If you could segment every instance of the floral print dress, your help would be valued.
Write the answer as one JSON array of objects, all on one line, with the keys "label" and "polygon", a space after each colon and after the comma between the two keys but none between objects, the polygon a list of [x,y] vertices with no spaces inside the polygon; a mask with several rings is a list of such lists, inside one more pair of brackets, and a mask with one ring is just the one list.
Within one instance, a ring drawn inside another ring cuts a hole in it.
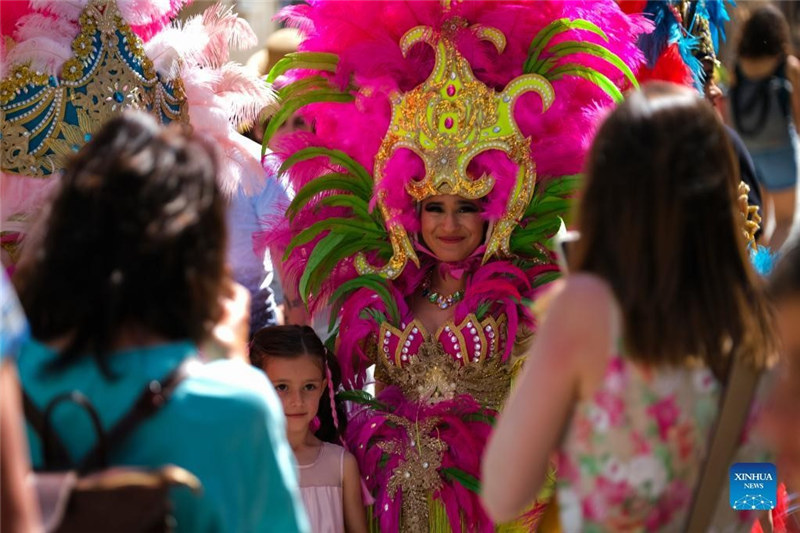
[{"label": "floral print dress", "polygon": [[[722,388],[711,372],[704,367],[656,368],[642,366],[620,355],[613,355],[603,381],[593,398],[578,404],[558,455],[557,495],[561,525],[565,532],[646,531],[683,531],[717,413]],[[756,516],[732,511],[728,504],[728,490],[723,489],[714,521],[714,531],[746,531]],[[761,445],[745,438],[736,462],[768,460]],[[756,417],[753,409],[748,425],[749,429]]]}]

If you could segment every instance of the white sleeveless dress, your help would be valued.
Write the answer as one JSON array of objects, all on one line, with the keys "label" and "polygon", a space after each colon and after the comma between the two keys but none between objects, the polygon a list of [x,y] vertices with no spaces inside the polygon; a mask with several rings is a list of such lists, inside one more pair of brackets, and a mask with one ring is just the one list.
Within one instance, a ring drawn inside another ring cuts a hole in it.
[{"label": "white sleeveless dress", "polygon": [[345,452],[343,447],[328,443],[323,443],[318,456],[314,462],[307,465],[299,465],[301,495],[304,502],[310,523],[312,533],[344,533],[343,500],[342,488],[343,472],[343,464]]}]

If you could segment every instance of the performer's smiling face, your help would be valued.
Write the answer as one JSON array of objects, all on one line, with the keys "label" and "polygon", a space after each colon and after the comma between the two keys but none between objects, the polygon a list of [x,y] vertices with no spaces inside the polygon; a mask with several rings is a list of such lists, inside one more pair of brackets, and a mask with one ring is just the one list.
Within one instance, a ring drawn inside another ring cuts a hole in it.
[{"label": "performer's smiling face", "polygon": [[453,262],[465,259],[480,245],[484,237],[486,224],[481,215],[481,208],[479,202],[472,200],[468,200],[456,195],[436,195],[423,200],[421,207],[420,220],[420,234],[424,242],[433,253],[441,260],[447,262]]}]

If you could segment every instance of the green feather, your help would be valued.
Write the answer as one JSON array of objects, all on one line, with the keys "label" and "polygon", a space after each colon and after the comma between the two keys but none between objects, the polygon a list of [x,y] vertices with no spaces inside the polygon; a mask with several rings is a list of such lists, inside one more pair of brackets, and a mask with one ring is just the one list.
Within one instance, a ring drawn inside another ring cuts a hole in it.
[{"label": "green feather", "polygon": [[556,195],[558,196],[571,195],[577,192],[583,179],[583,174],[575,174],[573,175],[568,175],[542,182],[538,182],[536,186],[541,186],[544,194]]},{"label": "green feather", "polygon": [[337,54],[316,52],[295,52],[287,54],[275,64],[268,74],[266,80],[269,83],[273,83],[279,76],[292,69],[302,69],[327,71],[333,73],[336,71],[339,59]]},{"label": "green feather", "polygon": [[548,74],[549,79],[555,80],[565,76],[574,76],[583,78],[593,83],[608,94],[617,103],[621,102],[624,98],[621,92],[611,80],[603,74],[592,69],[575,64],[569,64],[560,66],[550,71]]},{"label": "green feather", "polygon": [[308,243],[325,231],[330,230],[334,233],[345,236],[352,233],[361,234],[371,234],[378,238],[388,238],[386,231],[378,227],[371,221],[367,223],[350,218],[338,217],[333,217],[318,221],[313,224],[296,235],[292,238],[286,252],[288,254],[297,247]]},{"label": "green feather", "polygon": [[281,102],[295,95],[300,94],[310,89],[318,89],[337,90],[331,86],[328,79],[319,75],[312,75],[293,82],[280,89],[277,93],[278,98]]},{"label": "green feather", "polygon": [[554,213],[562,214],[569,210],[573,204],[573,199],[569,198],[563,198],[549,195],[539,199],[536,203],[532,202],[525,214],[522,220],[529,218],[542,218],[550,215]]},{"label": "green feather", "polygon": [[634,87],[638,87],[638,83],[633,72],[630,69],[619,57],[601,46],[594,43],[586,42],[574,42],[570,41],[557,44],[548,49],[548,53],[559,57],[563,57],[577,53],[585,53],[602,59],[610,63],[624,73],[626,77]]},{"label": "green feather", "polygon": [[534,220],[530,222],[523,228],[520,227],[517,231],[519,231],[521,235],[538,235],[547,234],[551,231],[556,231],[560,225],[561,221],[558,217],[552,216],[554,217],[548,217],[538,220]]},{"label": "green feather", "polygon": [[361,198],[350,195],[339,194],[325,197],[321,199],[320,204],[323,205],[333,207],[343,207],[350,208],[353,212],[353,214],[364,220],[375,221],[369,210],[369,202]]},{"label": "green feather", "polygon": [[348,390],[344,391],[341,391],[336,394],[337,399],[348,401],[362,405],[368,406],[376,410],[391,412],[391,409],[385,404],[376,400],[370,393],[362,390]]},{"label": "green feather", "polygon": [[555,271],[546,272],[539,275],[533,280],[532,287],[537,288],[542,286],[558,279],[562,276],[561,272]]},{"label": "green feather", "polygon": [[331,191],[345,191],[351,193],[353,197],[369,203],[370,196],[358,182],[352,178],[350,174],[338,173],[331,173],[312,180],[303,187],[300,190],[292,201],[287,209],[287,214],[291,219],[313,198],[321,193]]},{"label": "green feather", "polygon": [[283,123],[287,120],[299,109],[309,104],[323,102],[333,102],[346,103],[354,101],[354,95],[328,88],[322,88],[307,91],[299,95],[293,96],[283,102],[280,108],[270,119],[265,130],[262,145],[262,157],[266,152],[268,143]]},{"label": "green feather", "polygon": [[525,264],[523,266],[531,267],[539,265],[543,263],[548,264],[552,262],[552,257],[538,246],[526,245],[521,244],[512,236],[510,243],[510,249],[512,253],[524,257],[531,260],[526,262],[520,261]]},{"label": "green feather", "polygon": [[381,312],[376,309],[372,308],[366,308],[361,310],[360,316],[363,318],[371,317],[379,326],[385,322],[386,322],[386,318]]},{"label": "green feather", "polygon": [[492,303],[491,301],[482,301],[477,307],[475,314],[478,320],[482,320],[486,314],[489,310]]},{"label": "green feather", "polygon": [[496,421],[496,417],[492,415],[487,412],[479,412],[468,414],[463,416],[462,420],[466,421],[475,422],[481,422],[489,424],[494,425]]},{"label": "green feather", "polygon": [[531,42],[529,49],[529,56],[524,65],[523,73],[532,73],[537,72],[535,68],[540,54],[547,46],[554,36],[572,30],[584,30],[589,31],[598,35],[608,42],[608,38],[601,28],[590,22],[582,19],[571,20],[563,18],[554,21],[549,24],[538,33]]},{"label": "green feather", "polygon": [[398,308],[387,286],[386,280],[375,274],[367,274],[347,281],[337,288],[331,297],[332,309],[337,311],[341,307],[342,301],[352,292],[361,288],[367,288],[374,292],[381,299],[390,315],[392,323],[399,324],[400,320]]},{"label": "green feather", "polygon": [[312,276],[320,265],[327,257],[345,238],[345,236],[337,233],[331,233],[319,241],[312,251],[299,282],[299,293],[307,304],[309,292],[308,289]]},{"label": "green feather", "polygon": [[477,478],[462,470],[457,468],[444,468],[439,471],[443,478],[450,481],[457,482],[467,489],[479,495],[481,486],[480,482]]},{"label": "green feather", "polygon": [[530,255],[531,251],[538,243],[542,242],[557,232],[562,220],[554,215],[540,220],[535,220],[527,224],[525,228],[520,227],[511,234],[510,239],[510,245],[512,249],[524,255]]},{"label": "green feather", "polygon": [[[304,287],[302,294],[306,300],[311,294],[315,294],[335,268],[358,252],[368,250],[376,251],[380,254],[388,256],[392,254],[391,246],[386,235],[376,238],[369,239],[364,234],[344,233],[337,233],[332,232],[314,246],[311,255],[318,253],[316,264],[312,265],[310,259],[302,275],[308,274],[309,281]],[[327,249],[320,248],[332,234],[343,238],[335,247]]]},{"label": "green feather", "polygon": [[278,173],[283,173],[297,163],[303,161],[317,157],[327,157],[331,162],[344,168],[348,171],[356,178],[355,183],[359,184],[367,197],[371,197],[373,184],[372,178],[365,168],[348,155],[342,151],[319,147],[312,146],[298,151],[284,161]]}]

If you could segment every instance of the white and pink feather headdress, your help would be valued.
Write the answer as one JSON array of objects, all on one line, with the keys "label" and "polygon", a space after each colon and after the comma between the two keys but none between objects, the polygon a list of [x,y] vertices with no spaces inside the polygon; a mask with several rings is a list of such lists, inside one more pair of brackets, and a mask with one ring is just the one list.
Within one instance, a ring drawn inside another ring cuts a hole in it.
[{"label": "white and pink feather headdress", "polygon": [[27,230],[31,216],[35,214],[56,182],[66,156],[78,150],[107,119],[131,107],[153,113],[160,122],[181,121],[190,123],[196,131],[211,138],[222,154],[220,185],[227,194],[241,187],[253,191],[264,181],[258,146],[237,133],[239,126],[252,122],[262,108],[275,102],[271,88],[239,64],[228,61],[230,49],[252,47],[258,41],[247,23],[219,4],[181,24],[171,22],[186,0],[32,0],[26,5],[16,1],[4,15],[17,19],[12,34],[3,36],[0,90],[0,119],[2,123],[2,173],[0,177],[0,236],[4,248],[12,253]]}]

